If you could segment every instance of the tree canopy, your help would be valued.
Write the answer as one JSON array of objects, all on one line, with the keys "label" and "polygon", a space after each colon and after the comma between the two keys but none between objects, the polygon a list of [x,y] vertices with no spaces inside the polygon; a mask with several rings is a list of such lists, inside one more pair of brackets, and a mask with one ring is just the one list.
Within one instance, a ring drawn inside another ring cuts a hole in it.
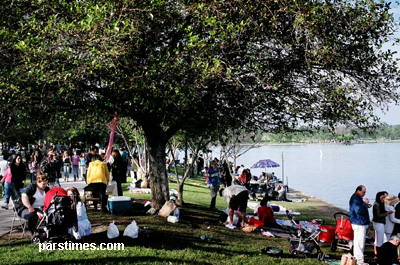
[{"label": "tree canopy", "polygon": [[392,51],[381,51],[381,46],[391,38],[397,28],[388,2],[368,0],[345,1],[305,0],[262,0],[168,1],[157,0],[121,1],[98,0],[92,1],[5,0],[0,9],[0,95],[1,107],[7,114],[5,118],[27,116],[49,119],[60,119],[64,116],[88,113],[111,117],[116,110],[120,116],[132,117],[142,128],[148,143],[151,169],[150,176],[154,203],[158,207],[169,198],[165,164],[165,147],[168,140],[179,130],[202,130],[222,136],[227,128],[261,128],[265,130],[280,130],[302,124],[333,124],[349,121],[364,127],[375,121],[373,110],[375,104],[384,108],[388,102],[398,100],[398,85],[399,71]]}]

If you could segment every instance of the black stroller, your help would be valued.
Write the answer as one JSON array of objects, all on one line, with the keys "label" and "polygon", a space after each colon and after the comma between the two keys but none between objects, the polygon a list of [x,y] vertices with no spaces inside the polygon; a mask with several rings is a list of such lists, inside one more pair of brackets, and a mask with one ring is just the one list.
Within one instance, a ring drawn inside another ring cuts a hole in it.
[{"label": "black stroller", "polygon": [[[35,233],[32,241],[35,245],[42,242],[47,243],[55,241],[62,242],[73,240],[73,237],[67,232],[71,228],[77,231],[77,214],[75,210],[71,208],[71,199],[67,195],[66,191],[59,187],[51,189],[46,195],[45,200],[45,206],[41,215],[40,221],[35,230]],[[45,227],[41,227],[43,223]]]},{"label": "black stroller", "polygon": [[297,237],[293,238],[289,238],[290,246],[289,250],[290,254],[294,255],[303,254],[312,254],[313,250],[317,248],[317,259],[324,262],[325,254],[321,250],[318,243],[318,239],[319,235],[323,230],[318,229],[311,233],[302,228],[295,220],[293,216],[287,210],[286,212],[288,217],[298,229],[297,232]]}]

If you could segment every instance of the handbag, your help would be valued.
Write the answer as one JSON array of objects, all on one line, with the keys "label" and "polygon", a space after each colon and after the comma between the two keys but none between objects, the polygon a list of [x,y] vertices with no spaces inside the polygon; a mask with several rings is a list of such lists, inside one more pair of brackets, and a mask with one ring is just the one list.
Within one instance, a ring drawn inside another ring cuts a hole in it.
[{"label": "handbag", "polygon": [[343,256],[342,254],[341,261],[340,265],[356,265],[357,263],[357,261],[355,257],[350,254],[344,254]]}]

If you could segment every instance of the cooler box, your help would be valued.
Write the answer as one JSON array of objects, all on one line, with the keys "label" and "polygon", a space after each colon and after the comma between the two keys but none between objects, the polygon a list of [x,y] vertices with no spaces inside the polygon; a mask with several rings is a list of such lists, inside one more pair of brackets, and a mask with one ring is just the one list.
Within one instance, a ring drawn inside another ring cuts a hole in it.
[{"label": "cooler box", "polygon": [[109,199],[108,202],[109,212],[113,214],[131,214],[132,212],[132,202],[130,197],[126,196],[117,196]]},{"label": "cooler box", "polygon": [[335,232],[336,228],[332,226],[320,225],[319,228],[320,230],[324,230],[324,231],[320,233],[319,238],[320,241],[330,244],[334,241],[335,237]]}]

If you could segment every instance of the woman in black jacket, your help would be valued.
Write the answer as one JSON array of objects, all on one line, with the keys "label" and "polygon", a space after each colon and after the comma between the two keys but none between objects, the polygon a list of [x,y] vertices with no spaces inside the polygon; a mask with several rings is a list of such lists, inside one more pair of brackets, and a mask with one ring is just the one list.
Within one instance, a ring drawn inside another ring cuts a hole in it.
[{"label": "woman in black jacket", "polygon": [[122,186],[121,185],[122,183],[126,183],[126,173],[127,169],[126,165],[123,161],[120,153],[118,149],[114,149],[111,154],[114,160],[111,166],[112,180],[116,181],[117,185],[118,196],[123,196]]},{"label": "woman in black jacket", "polygon": [[26,179],[26,167],[22,160],[22,158],[21,154],[17,154],[10,164],[12,177],[11,183],[15,193],[16,197],[20,195],[20,191],[24,186]]}]

